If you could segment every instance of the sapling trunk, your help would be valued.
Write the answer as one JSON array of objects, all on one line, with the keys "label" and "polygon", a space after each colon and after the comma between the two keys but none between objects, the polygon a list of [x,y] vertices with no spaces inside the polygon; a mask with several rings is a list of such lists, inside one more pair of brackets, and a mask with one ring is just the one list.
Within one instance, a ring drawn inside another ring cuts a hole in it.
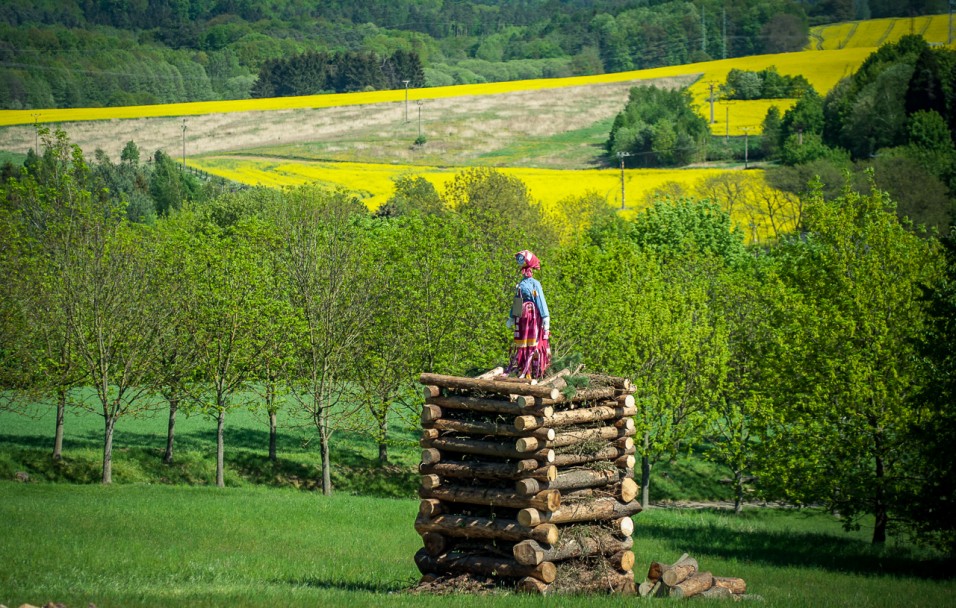
[{"label": "sapling trunk", "polygon": [[102,479],[102,484],[111,484],[112,480],[112,452],[113,436],[116,420],[115,416],[105,416],[104,450],[103,453]]},{"label": "sapling trunk", "polygon": [[60,390],[58,394],[56,414],[56,422],[53,453],[52,458],[59,461],[62,457],[62,450],[64,430],[64,423],[66,403],[67,394],[65,390]]},{"label": "sapling trunk", "polygon": [[274,463],[277,461],[277,415],[276,411],[269,411],[269,460]]},{"label": "sapling trunk", "polygon": [[174,441],[176,417],[178,409],[178,398],[169,398],[169,409],[167,435],[166,447],[163,459],[163,463],[169,465],[173,463]]},{"label": "sapling trunk", "polygon": [[224,487],[224,430],[225,408],[220,406],[217,419],[217,453],[216,476],[216,485],[219,487]]}]

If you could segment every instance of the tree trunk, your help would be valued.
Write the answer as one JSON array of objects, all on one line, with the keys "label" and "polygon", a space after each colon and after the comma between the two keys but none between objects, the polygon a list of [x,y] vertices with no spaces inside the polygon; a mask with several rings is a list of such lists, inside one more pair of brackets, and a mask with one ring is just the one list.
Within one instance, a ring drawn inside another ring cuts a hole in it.
[{"label": "tree trunk", "polygon": [[735,515],[740,515],[742,511],[743,495],[743,475],[742,470],[737,469],[734,473],[735,495],[735,500],[734,511]]},{"label": "tree trunk", "polygon": [[557,399],[560,395],[560,391],[556,388],[539,385],[534,385],[510,382],[503,382],[490,379],[476,379],[425,373],[420,376],[419,380],[420,384],[442,387],[494,393],[505,395],[524,395],[546,399]]},{"label": "tree trunk", "polygon": [[651,470],[651,464],[649,456],[649,446],[650,442],[649,435],[649,431],[645,431],[643,441],[643,448],[641,462],[641,482],[642,504],[645,509],[650,508],[649,495],[650,476]]},{"label": "tree trunk", "polygon": [[443,534],[447,536],[471,539],[492,539],[510,542],[514,542],[531,539],[550,544],[556,543],[559,538],[558,528],[552,524],[542,524],[534,528],[526,528],[514,520],[504,519],[493,519],[455,515],[439,515],[433,518],[419,516],[415,522],[415,528],[421,535],[430,532]]},{"label": "tree trunk", "polygon": [[328,411],[328,407],[323,407],[320,413],[320,447],[322,459],[322,491],[324,495],[328,496],[332,494],[332,489],[330,467],[330,424]]},{"label": "tree trunk", "polygon": [[[888,519],[888,510],[886,502],[884,483],[885,479],[885,470],[883,456],[877,455],[876,460],[876,492],[874,504],[874,516],[875,518],[872,544],[885,544],[887,531]],[[878,434],[876,440],[876,447],[879,452],[882,448],[882,437]]]},{"label": "tree trunk", "polygon": [[176,415],[178,410],[178,398],[171,398],[168,400],[169,404],[168,424],[167,433],[166,447],[163,459],[164,464],[169,465],[173,464],[174,442]]},{"label": "tree trunk", "polygon": [[[560,491],[554,490],[545,490],[533,496],[523,496],[496,488],[472,488],[460,486],[441,486],[432,489],[421,488],[419,493],[422,498],[433,498],[448,502],[454,502],[515,508],[520,509],[529,508],[534,509],[538,512],[548,513],[553,512],[560,507]],[[534,524],[527,527],[533,527],[538,524]]]},{"label": "tree trunk", "polygon": [[105,423],[104,445],[102,471],[102,484],[111,484],[112,480],[112,451],[113,437],[116,420],[116,416],[105,416]]},{"label": "tree trunk", "polygon": [[52,456],[53,460],[60,460],[62,457],[62,451],[64,428],[64,423],[66,403],[67,393],[65,390],[59,390],[58,395],[56,414],[56,422],[53,454]]},{"label": "tree trunk", "polygon": [[224,487],[224,431],[225,409],[220,407],[217,419],[217,441],[216,483],[217,487]]},{"label": "tree trunk", "polygon": [[269,411],[269,460],[274,463],[277,461],[277,411]]},{"label": "tree trunk", "polygon": [[385,415],[378,421],[379,429],[378,454],[379,464],[383,466],[388,464],[388,450],[387,446],[388,430]]}]

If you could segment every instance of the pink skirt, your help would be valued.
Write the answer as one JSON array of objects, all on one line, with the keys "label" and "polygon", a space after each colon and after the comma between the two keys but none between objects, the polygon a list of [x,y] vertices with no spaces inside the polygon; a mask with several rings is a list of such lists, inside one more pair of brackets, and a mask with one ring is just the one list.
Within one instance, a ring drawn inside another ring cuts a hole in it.
[{"label": "pink skirt", "polygon": [[549,343],[542,326],[542,320],[533,302],[523,302],[523,311],[521,317],[517,319],[514,329],[514,341],[511,349],[509,366],[505,373],[515,373],[519,376],[539,379],[543,377],[550,364],[551,353]]}]

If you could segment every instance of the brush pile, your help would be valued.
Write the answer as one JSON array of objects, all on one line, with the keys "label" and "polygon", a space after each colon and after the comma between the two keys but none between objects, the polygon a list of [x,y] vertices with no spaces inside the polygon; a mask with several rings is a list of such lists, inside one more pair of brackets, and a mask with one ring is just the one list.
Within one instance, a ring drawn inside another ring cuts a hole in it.
[{"label": "brush pile", "polygon": [[434,589],[442,580],[465,575],[503,587],[537,594],[602,592],[634,593],[633,515],[641,510],[633,477],[635,407],[630,382],[625,378],[576,374],[567,369],[539,382],[501,376],[500,368],[475,378],[421,374],[425,397],[422,417],[421,507],[415,525],[425,545],[414,558],[424,577],[422,584]]}]

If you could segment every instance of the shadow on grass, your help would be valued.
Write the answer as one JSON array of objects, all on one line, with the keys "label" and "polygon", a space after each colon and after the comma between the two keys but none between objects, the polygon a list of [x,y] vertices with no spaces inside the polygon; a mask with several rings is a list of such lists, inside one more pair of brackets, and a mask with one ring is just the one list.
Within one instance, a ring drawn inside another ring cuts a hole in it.
[{"label": "shadow on grass", "polygon": [[[860,574],[881,574],[938,579],[951,579],[956,577],[953,561],[895,546],[876,547],[865,541],[816,532],[755,530],[740,530],[738,525],[725,526],[713,521],[675,524],[671,522],[657,522],[649,519],[642,522],[635,534],[636,539],[646,535],[671,546],[675,553],[705,554],[779,567],[796,567],[819,568],[829,571]],[[710,510],[707,515],[738,524],[736,516]]]},{"label": "shadow on grass", "polygon": [[318,578],[301,578],[297,579],[272,580],[273,584],[283,584],[317,589],[349,591],[353,592],[358,591],[381,594],[402,592],[413,587],[417,579],[410,579],[403,581],[372,582],[368,581],[336,581]]}]

